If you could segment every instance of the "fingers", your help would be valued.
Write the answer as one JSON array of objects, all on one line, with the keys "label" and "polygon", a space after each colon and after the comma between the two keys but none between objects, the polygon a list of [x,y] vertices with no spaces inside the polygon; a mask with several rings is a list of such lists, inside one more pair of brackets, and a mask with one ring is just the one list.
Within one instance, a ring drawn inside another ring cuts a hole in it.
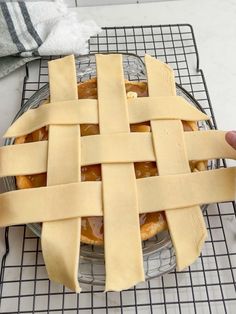
[{"label": "fingers", "polygon": [[227,132],[225,138],[228,143],[235,149],[236,149],[236,131],[229,131],[231,132]]}]

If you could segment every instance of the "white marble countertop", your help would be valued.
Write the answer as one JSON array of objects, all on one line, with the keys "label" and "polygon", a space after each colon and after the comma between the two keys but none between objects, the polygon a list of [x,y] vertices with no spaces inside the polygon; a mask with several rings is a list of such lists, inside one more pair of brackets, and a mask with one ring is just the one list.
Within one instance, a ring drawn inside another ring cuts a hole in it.
[{"label": "white marble countertop", "polygon": [[[200,66],[204,72],[219,129],[229,130],[236,129],[236,102],[235,98],[236,78],[236,59],[235,55],[236,47],[236,0],[230,0],[225,1],[217,0],[191,0],[185,1],[180,0],[176,1],[125,5],[75,8],[81,13],[81,16],[90,16],[101,26],[145,25],[156,24],[190,23],[193,26],[200,57]],[[0,139],[20,107],[21,96],[24,76],[24,69],[22,68],[0,80]],[[3,250],[3,238],[0,237],[0,254]]]}]

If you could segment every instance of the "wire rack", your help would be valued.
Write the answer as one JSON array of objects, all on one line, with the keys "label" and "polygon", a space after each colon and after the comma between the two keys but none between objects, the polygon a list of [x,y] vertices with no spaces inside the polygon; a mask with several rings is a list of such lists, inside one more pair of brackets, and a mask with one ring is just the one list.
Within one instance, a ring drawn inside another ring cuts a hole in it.
[{"label": "wire rack", "polygon": [[[104,293],[99,286],[84,286],[82,294],[75,294],[63,287],[48,280],[43,260],[39,239],[25,226],[18,226],[6,228],[5,235],[6,252],[2,260],[0,278],[0,313],[100,313],[184,313],[188,314],[197,313],[205,314],[210,313],[235,313],[236,303],[236,264],[235,225],[236,207],[234,202],[210,205],[204,215],[208,230],[208,237],[201,255],[192,266],[179,273],[174,271],[162,277],[156,278],[125,291]],[[194,33],[190,24],[173,25],[104,28],[102,33],[90,39],[90,52],[124,52],[135,53],[142,57],[147,53],[156,57],[168,63],[174,68],[177,82],[187,90],[200,104],[211,118],[215,129],[216,124],[203,72],[199,67],[199,58]],[[47,62],[50,58],[45,58],[26,66],[26,73],[22,97],[22,105],[37,90],[48,82],[47,71]],[[225,162],[221,160],[221,165],[225,167]]]}]

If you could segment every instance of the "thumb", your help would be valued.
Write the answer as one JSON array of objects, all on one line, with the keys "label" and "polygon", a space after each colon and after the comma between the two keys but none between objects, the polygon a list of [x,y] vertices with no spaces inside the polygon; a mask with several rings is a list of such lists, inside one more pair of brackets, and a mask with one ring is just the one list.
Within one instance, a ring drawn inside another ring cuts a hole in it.
[{"label": "thumb", "polygon": [[235,149],[236,149],[236,131],[229,131],[231,132],[227,132],[225,138],[228,143]]}]

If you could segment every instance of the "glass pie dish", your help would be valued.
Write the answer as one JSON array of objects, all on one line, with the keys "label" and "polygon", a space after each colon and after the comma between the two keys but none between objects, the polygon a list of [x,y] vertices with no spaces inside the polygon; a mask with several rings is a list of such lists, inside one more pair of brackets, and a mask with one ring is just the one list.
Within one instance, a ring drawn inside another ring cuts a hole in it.
[{"label": "glass pie dish", "polygon": [[[174,269],[176,264],[174,250],[169,234],[167,230],[164,230],[149,239],[142,242],[143,251],[144,267],[146,279],[150,279],[164,274]],[[79,273],[79,281],[90,284],[104,285],[105,281],[104,252],[103,247],[84,243],[81,243]],[[145,83],[146,79],[145,67],[141,59],[137,56],[130,54],[123,54],[123,66],[125,78],[131,82],[141,81]],[[78,83],[82,82],[86,82],[91,79],[96,77],[96,70],[95,55],[87,55],[76,58],[77,78]],[[14,121],[26,111],[33,108],[36,108],[44,103],[49,97],[49,86],[47,84],[35,93],[24,105],[18,113]],[[176,85],[177,93],[178,95],[183,97],[190,103],[202,111],[202,109],[195,99],[186,91],[178,85]],[[8,177],[4,179],[5,185],[7,190],[13,190],[17,188],[15,177]],[[38,236],[40,236],[41,230],[41,226],[39,222],[38,224],[28,224],[29,228]],[[198,128],[206,130],[212,128],[211,122],[198,122]],[[213,169],[217,167],[217,161],[208,161],[206,166],[210,169]],[[15,139],[6,139],[5,145],[10,145],[14,144]],[[204,205],[202,209],[207,208]]]}]

